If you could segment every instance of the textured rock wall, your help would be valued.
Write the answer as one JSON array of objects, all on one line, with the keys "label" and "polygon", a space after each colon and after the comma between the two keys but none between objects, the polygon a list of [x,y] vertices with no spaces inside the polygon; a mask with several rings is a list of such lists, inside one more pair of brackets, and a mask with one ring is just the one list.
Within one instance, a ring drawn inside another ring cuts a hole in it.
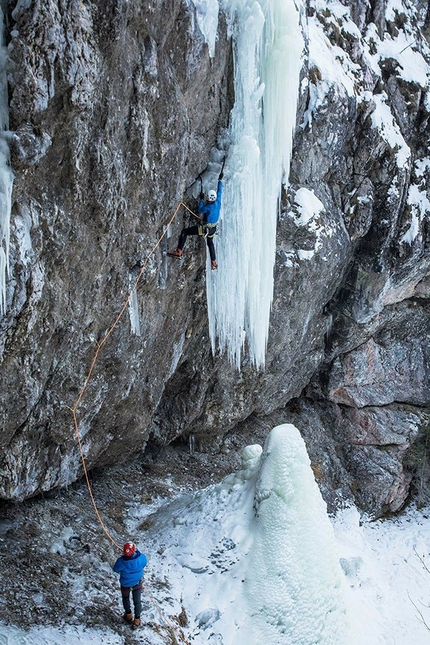
[{"label": "textured rock wall", "polygon": [[[70,409],[76,400],[97,346],[116,317],[145,258],[171,216],[185,188],[205,166],[219,130],[227,123],[229,110],[230,46],[222,22],[220,33],[222,44],[212,61],[192,14],[184,2],[91,2],[40,1],[11,3],[9,15],[10,50],[10,121],[16,138],[12,155],[15,177],[11,254],[13,276],[8,285],[8,314],[1,322],[2,387],[1,391],[3,467],[2,496],[25,496],[74,479],[79,465]],[[202,328],[205,320],[201,269],[188,280],[166,282],[166,259],[159,249],[150,262],[139,287],[143,331],[140,337],[131,334],[127,311],[103,351],[79,411],[80,428],[89,465],[109,463],[144,447],[151,417],[185,342],[185,325],[175,317],[180,306]]]},{"label": "textured rock wall", "polygon": [[[413,474],[421,478],[424,450],[414,470],[403,465],[412,444],[428,433],[429,331],[429,159],[428,25],[430,16],[427,3],[403,3],[404,11],[391,10],[388,2],[350,3],[352,19],[322,10],[313,12],[333,47],[342,48],[342,71],[352,69],[351,79],[358,81],[363,93],[355,98],[344,88],[331,88],[313,116],[311,132],[299,129],[292,170],[292,186],[311,185],[348,238],[339,252],[335,246],[341,236],[330,237],[334,255],[343,252],[343,262],[333,269],[328,265],[326,275],[336,280],[335,296],[327,301],[324,310],[329,319],[322,360],[302,399],[287,406],[287,415],[294,414],[307,439],[322,485],[339,491],[340,496],[351,496],[374,515],[398,510],[408,497]],[[326,79],[317,67],[310,70],[310,98]],[[327,439],[319,440],[323,427],[331,439],[327,450],[321,450]],[[424,59],[427,68],[422,78],[417,69]],[[381,123],[379,110],[383,108],[385,117]],[[291,246],[297,248],[297,236]],[[347,476],[338,474],[346,468]]]},{"label": "textured rock wall", "polygon": [[[424,436],[429,410],[429,233],[427,204],[430,168],[428,147],[430,102],[428,88],[419,77],[406,78],[411,51],[429,65],[427,2],[404,3],[404,12],[391,11],[385,1],[325,3],[308,0],[306,20],[307,39],[289,190],[284,194],[279,226],[274,298],[266,370],[258,373],[244,360],[240,374],[223,357],[210,355],[205,304],[204,248],[199,240],[190,240],[185,261],[168,265],[161,246],[152,258],[137,291],[142,336],[132,335],[127,314],[104,346],[78,413],[84,448],[90,467],[123,459],[151,441],[159,444],[194,435],[199,449],[217,449],[230,429],[292,420],[305,436],[316,476],[330,505],[352,497],[375,515],[400,508],[409,494],[413,471],[403,465],[412,443]],[[143,261],[188,186],[206,166],[211,148],[224,136],[233,97],[231,47],[221,15],[215,60],[211,60],[190,7],[184,2],[21,1],[9,3],[11,129],[17,134],[12,153],[16,176],[12,222],[12,277],[8,286],[8,314],[1,322],[3,483],[1,497],[23,498],[76,479],[80,470],[70,411],[83,383],[96,348],[116,316]],[[300,203],[312,196],[323,207],[306,221]],[[172,227],[175,238],[184,222],[182,213]],[[403,43],[413,45],[399,58]]]}]

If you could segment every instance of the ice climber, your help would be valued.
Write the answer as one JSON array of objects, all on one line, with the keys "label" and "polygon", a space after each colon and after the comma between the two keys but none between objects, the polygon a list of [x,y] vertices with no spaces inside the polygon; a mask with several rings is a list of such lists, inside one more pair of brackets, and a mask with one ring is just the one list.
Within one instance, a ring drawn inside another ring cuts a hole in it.
[{"label": "ice climber", "polygon": [[[125,613],[123,617],[126,622],[131,625],[132,629],[137,629],[141,624],[141,597],[143,570],[147,563],[147,559],[145,555],[141,553],[132,542],[127,542],[123,548],[123,555],[119,557],[113,567],[113,571],[120,574],[120,580],[122,600]],[[134,621],[130,603],[130,591],[132,593],[134,608]]]},{"label": "ice climber", "polygon": [[218,184],[217,191],[212,189],[208,191],[206,200],[204,200],[204,196],[201,192],[197,211],[202,217],[201,223],[187,228],[183,228],[179,238],[176,250],[168,253],[171,257],[181,258],[183,254],[183,249],[188,235],[198,235],[206,238],[211,260],[211,266],[212,270],[217,269],[216,254],[213,239],[216,233],[217,223],[219,219],[220,213],[222,193],[222,184],[223,172],[221,171],[218,180]]}]

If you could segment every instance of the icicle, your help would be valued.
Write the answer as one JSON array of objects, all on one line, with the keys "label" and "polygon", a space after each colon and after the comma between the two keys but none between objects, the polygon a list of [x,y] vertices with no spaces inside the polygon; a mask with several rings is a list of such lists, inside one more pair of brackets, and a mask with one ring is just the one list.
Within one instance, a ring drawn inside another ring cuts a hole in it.
[{"label": "icicle", "polygon": [[195,436],[191,434],[190,436],[189,434],[189,454],[193,456],[195,453]]},{"label": "icicle", "polygon": [[7,49],[4,44],[4,17],[3,12],[0,8],[0,125],[0,316],[4,316],[6,309],[6,277],[9,277],[9,256],[10,234],[10,220],[12,193],[13,175],[9,163],[9,148],[5,137],[5,133],[9,127],[8,97],[7,86],[6,64],[7,56]]},{"label": "icicle", "polygon": [[211,57],[214,57],[215,51],[215,46],[217,34],[218,19],[219,5],[218,0],[193,0],[193,3],[196,9],[197,22],[202,33],[209,47],[209,53]]},{"label": "icicle", "polygon": [[[131,333],[140,336],[141,334],[139,316],[138,306],[137,289],[134,289],[131,297],[129,303],[129,310],[131,329]],[[133,280],[131,275],[130,277],[130,285],[134,284]]]},{"label": "icicle", "polygon": [[282,183],[287,182],[295,123],[303,42],[299,21],[299,10],[293,0],[224,0],[224,9],[229,13],[234,44],[235,102],[231,117],[229,154],[226,165],[222,215],[222,238],[217,246],[219,268],[217,272],[208,272],[207,289],[210,333],[213,351],[217,341],[221,352],[226,351],[230,360],[240,369],[242,354],[246,342],[252,364],[259,368],[264,367],[273,290],[273,275],[276,247],[276,227]]}]

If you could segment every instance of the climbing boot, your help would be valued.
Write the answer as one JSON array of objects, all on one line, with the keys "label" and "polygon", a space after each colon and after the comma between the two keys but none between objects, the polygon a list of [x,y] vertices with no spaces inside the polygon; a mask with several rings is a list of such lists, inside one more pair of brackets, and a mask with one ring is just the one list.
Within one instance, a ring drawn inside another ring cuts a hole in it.
[{"label": "climbing boot", "polygon": [[131,612],[129,613],[125,612],[127,613],[124,613],[123,618],[124,621],[129,624],[132,624],[133,620],[133,616]]},{"label": "climbing boot", "polygon": [[168,253],[169,256],[178,258],[178,259],[182,258],[183,252],[181,251],[183,250],[178,248],[178,249],[175,250]]},{"label": "climbing boot", "polygon": [[211,268],[212,270],[216,270],[218,267],[217,262],[214,260],[212,260],[211,263]]},{"label": "climbing boot", "polygon": [[131,625],[131,626],[133,630],[138,629],[141,625],[141,619],[139,618],[135,618]]}]

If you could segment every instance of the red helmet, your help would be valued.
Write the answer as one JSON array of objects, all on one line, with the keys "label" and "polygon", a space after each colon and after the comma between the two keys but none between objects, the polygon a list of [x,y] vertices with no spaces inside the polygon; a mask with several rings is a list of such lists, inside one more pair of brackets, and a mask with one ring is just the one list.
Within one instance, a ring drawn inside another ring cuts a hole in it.
[{"label": "red helmet", "polygon": [[136,548],[135,544],[131,542],[128,542],[124,545],[123,550],[123,554],[128,557],[130,557],[135,553],[136,549]]}]

